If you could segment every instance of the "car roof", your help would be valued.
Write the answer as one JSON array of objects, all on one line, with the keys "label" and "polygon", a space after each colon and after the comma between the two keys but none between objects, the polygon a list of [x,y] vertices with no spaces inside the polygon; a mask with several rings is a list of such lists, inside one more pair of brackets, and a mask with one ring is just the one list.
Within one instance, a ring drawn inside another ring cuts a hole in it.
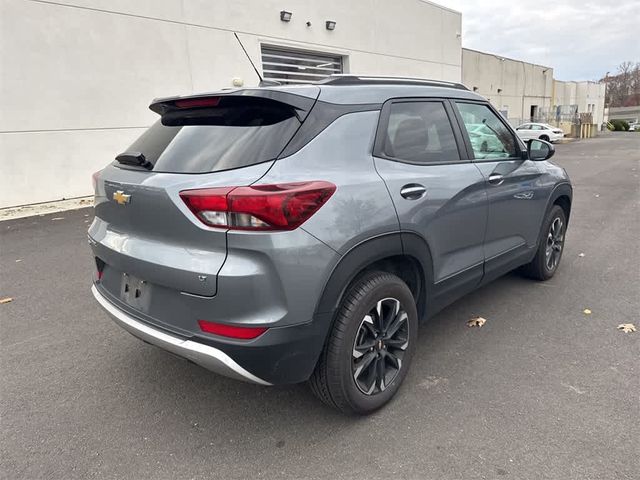
[{"label": "car roof", "polygon": [[445,98],[475,100],[487,102],[485,98],[469,90],[463,85],[458,83],[406,77],[386,77],[343,75],[333,75],[322,81],[300,85],[270,85],[268,80],[258,87],[230,88],[196,94],[155,99],[151,105],[181,99],[220,95],[233,95],[276,96],[280,93],[337,104],[381,104],[392,98]]},{"label": "car roof", "polygon": [[[261,89],[275,90],[310,97],[316,97],[320,100],[330,103],[345,104],[380,104],[391,98],[404,97],[422,97],[464,99],[486,101],[484,97],[470,91],[463,85],[459,83],[419,78],[405,77],[371,76],[353,75],[332,75],[323,80],[312,84],[298,85],[278,85],[257,87]],[[320,92],[318,97],[318,88]]]},{"label": "car roof", "polygon": [[411,85],[391,85],[335,86],[329,85],[327,86],[321,86],[321,91],[319,100],[331,103],[356,104],[374,104],[383,103],[389,99],[401,97],[420,97],[464,99],[486,101],[483,97],[467,90],[462,90],[446,87]]}]

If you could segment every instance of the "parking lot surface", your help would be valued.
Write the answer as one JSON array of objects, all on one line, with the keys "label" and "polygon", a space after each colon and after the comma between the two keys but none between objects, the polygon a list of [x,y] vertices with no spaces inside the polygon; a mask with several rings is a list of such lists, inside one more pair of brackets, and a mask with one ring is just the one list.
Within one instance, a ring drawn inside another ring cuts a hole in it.
[{"label": "parking lot surface", "polygon": [[[640,134],[625,133],[558,145],[554,161],[567,169],[574,183],[574,202],[562,264],[552,281],[537,284],[512,273],[455,303],[425,325],[411,370],[397,397],[387,407],[367,418],[346,417],[321,405],[304,385],[266,388],[225,379],[137,340],[113,324],[98,306],[89,291],[93,266],[86,240],[91,208],[0,222],[0,297],[13,297],[12,303],[0,304],[0,475],[5,479],[144,478],[264,478],[579,479],[638,479],[640,468]],[[482,328],[468,328],[465,321],[478,314],[488,320]],[[624,333],[615,328],[621,323],[635,323],[638,333]]]}]

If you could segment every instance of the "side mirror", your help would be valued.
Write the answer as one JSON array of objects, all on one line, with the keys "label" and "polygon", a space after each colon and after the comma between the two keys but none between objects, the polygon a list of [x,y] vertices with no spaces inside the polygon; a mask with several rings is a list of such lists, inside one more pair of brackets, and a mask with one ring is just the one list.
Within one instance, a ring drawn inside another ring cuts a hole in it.
[{"label": "side mirror", "polygon": [[538,139],[532,139],[527,142],[527,150],[528,158],[533,161],[542,161],[547,160],[552,157],[555,153],[555,147],[550,143],[546,141]]}]

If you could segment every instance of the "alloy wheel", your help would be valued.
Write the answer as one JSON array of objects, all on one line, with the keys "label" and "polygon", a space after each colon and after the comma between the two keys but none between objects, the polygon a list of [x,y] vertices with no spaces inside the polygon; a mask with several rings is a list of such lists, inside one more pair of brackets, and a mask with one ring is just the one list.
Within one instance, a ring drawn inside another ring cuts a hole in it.
[{"label": "alloy wheel", "polygon": [[407,312],[403,310],[400,301],[394,298],[386,298],[377,302],[375,306],[366,314],[361,322],[354,341],[352,359],[352,374],[357,387],[363,393],[367,395],[373,395],[384,391],[394,380],[402,367],[402,361],[406,350],[409,344],[409,325]]},{"label": "alloy wheel", "polygon": [[545,263],[546,267],[549,271],[553,271],[558,265],[562,251],[564,240],[564,225],[562,219],[558,217],[556,217],[551,224],[547,237],[545,253]]}]

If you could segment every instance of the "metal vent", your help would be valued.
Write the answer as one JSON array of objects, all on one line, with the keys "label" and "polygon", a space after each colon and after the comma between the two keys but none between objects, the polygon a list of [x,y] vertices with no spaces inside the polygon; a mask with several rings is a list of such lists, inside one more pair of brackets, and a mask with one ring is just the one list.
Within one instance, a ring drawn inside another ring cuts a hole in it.
[{"label": "metal vent", "polygon": [[326,78],[333,74],[342,74],[342,57],[338,55],[332,55],[320,53],[281,49],[262,45],[262,56],[263,78],[270,80],[274,80],[284,84],[312,83]]}]

